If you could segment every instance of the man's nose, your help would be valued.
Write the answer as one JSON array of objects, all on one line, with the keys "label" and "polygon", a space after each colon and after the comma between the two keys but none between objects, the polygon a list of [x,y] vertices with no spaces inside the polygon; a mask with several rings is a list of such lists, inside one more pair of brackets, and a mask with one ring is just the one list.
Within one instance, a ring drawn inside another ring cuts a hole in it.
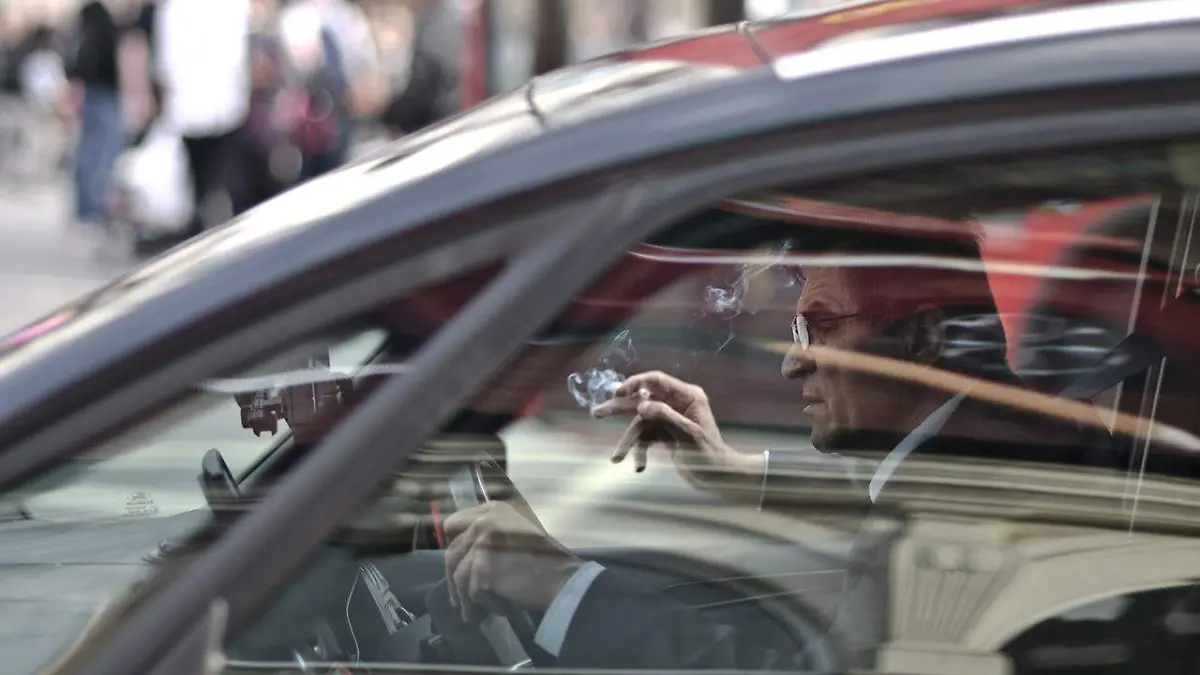
[{"label": "man's nose", "polygon": [[794,344],[785,355],[781,367],[781,373],[785,379],[802,379],[811,375],[816,370],[816,364],[810,351],[803,348],[799,344]]}]

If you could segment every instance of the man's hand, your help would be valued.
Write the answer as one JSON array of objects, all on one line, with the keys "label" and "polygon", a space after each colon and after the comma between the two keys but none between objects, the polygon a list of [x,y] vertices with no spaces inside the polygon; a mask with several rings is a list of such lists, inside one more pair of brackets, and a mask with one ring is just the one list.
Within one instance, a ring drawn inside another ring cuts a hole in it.
[{"label": "man's hand", "polygon": [[505,502],[492,502],[482,506],[457,512],[445,521],[444,529],[451,542],[446,554],[446,571],[451,603],[462,611],[464,620],[472,619],[473,607],[486,592],[506,599],[522,609],[537,611],[546,610],[562,588],[583,562]]},{"label": "man's hand", "polygon": [[740,479],[761,477],[763,466],[762,456],[742,454],[729,446],[722,439],[704,389],[661,372],[649,372],[629,377],[617,390],[615,398],[593,409],[595,417],[607,417],[622,413],[634,413],[634,418],[620,440],[612,458],[613,463],[620,463],[633,450],[637,472],[643,471],[647,464],[648,448],[660,442],[668,447],[677,470],[686,481],[698,489],[711,490],[714,482],[726,478]]}]

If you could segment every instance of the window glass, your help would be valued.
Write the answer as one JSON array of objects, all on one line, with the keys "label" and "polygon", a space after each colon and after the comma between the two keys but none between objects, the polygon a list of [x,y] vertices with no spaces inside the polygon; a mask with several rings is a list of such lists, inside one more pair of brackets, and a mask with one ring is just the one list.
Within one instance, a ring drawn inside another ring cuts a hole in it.
[{"label": "window glass", "polygon": [[[208,521],[210,494],[198,482],[205,462],[221,457],[232,481],[246,480],[248,470],[275,455],[299,452],[314,439],[290,433],[288,420],[305,429],[304,416],[294,397],[283,411],[279,394],[293,394],[315,382],[324,381],[330,369],[350,377],[378,358],[388,334],[380,328],[363,327],[334,332],[263,360],[227,378],[216,378],[199,383],[184,401],[152,413],[115,438],[63,464],[3,498],[5,520],[0,562],[5,569],[0,586],[4,606],[20,609],[8,615],[4,636],[9,673],[35,673],[76,637],[92,616],[148,574],[151,561],[177,541],[201,529]],[[279,415],[273,433],[264,425],[256,436],[246,415],[253,409]]]},{"label": "window glass", "polygon": [[409,357],[456,314],[496,273],[492,269],[469,272],[395,298],[377,311],[253,359],[245,367],[195,382],[182,396],[126,422],[122,431],[103,444],[87,449],[17,489],[0,495],[0,605],[11,608],[0,631],[7,673],[37,673],[78,640],[86,627],[107,619],[106,610],[140,600],[134,590],[153,586],[140,583],[203,550],[244,512],[255,505],[286,472],[311,453],[388,379],[402,375]]},{"label": "window glass", "polygon": [[801,188],[780,186],[702,208],[626,252],[403,470],[387,479],[369,510],[332,540],[310,573],[229,648],[235,664],[336,662],[353,672],[368,672],[365,663],[585,669],[945,673],[950,658],[963,673],[1189,672],[1194,664],[1192,603],[1200,545],[1194,537],[1198,439],[1195,338],[1199,337],[1196,145],[1171,143],[924,166]]}]

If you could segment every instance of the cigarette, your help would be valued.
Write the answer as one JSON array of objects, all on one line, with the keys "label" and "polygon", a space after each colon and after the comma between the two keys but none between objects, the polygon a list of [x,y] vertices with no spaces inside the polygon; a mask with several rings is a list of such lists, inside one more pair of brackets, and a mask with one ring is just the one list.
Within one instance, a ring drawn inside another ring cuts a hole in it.
[{"label": "cigarette", "polygon": [[643,400],[651,400],[652,395],[649,389],[645,387],[640,387],[637,392],[638,397]]}]

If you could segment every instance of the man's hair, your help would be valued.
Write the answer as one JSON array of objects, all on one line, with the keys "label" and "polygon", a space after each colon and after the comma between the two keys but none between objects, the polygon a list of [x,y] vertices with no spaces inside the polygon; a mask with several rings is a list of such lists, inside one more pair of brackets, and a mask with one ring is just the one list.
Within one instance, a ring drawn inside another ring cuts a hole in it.
[{"label": "man's hair", "polygon": [[967,231],[951,235],[907,234],[844,231],[825,248],[829,253],[895,257],[895,264],[865,265],[856,268],[856,274],[863,282],[862,293],[895,301],[886,303],[885,319],[890,324],[900,324],[923,306],[936,307],[944,316],[948,347],[939,365],[946,369],[992,379],[1010,380],[1013,376],[1007,359],[1008,351],[1005,330],[988,278],[980,238]]},{"label": "man's hair", "polygon": [[[808,242],[802,247],[806,250],[821,250],[834,254],[854,254],[895,258],[895,264],[863,265],[860,269],[868,273],[873,270],[882,270],[881,274],[902,269],[927,269],[929,278],[955,278],[964,282],[974,282],[975,290],[968,306],[939,306],[945,313],[999,313],[988,280],[980,239],[968,231],[956,236],[914,235],[865,231],[842,231],[830,237],[826,245],[818,249]],[[937,292],[941,284],[930,285],[930,296],[922,299],[934,305],[945,299]]]}]

